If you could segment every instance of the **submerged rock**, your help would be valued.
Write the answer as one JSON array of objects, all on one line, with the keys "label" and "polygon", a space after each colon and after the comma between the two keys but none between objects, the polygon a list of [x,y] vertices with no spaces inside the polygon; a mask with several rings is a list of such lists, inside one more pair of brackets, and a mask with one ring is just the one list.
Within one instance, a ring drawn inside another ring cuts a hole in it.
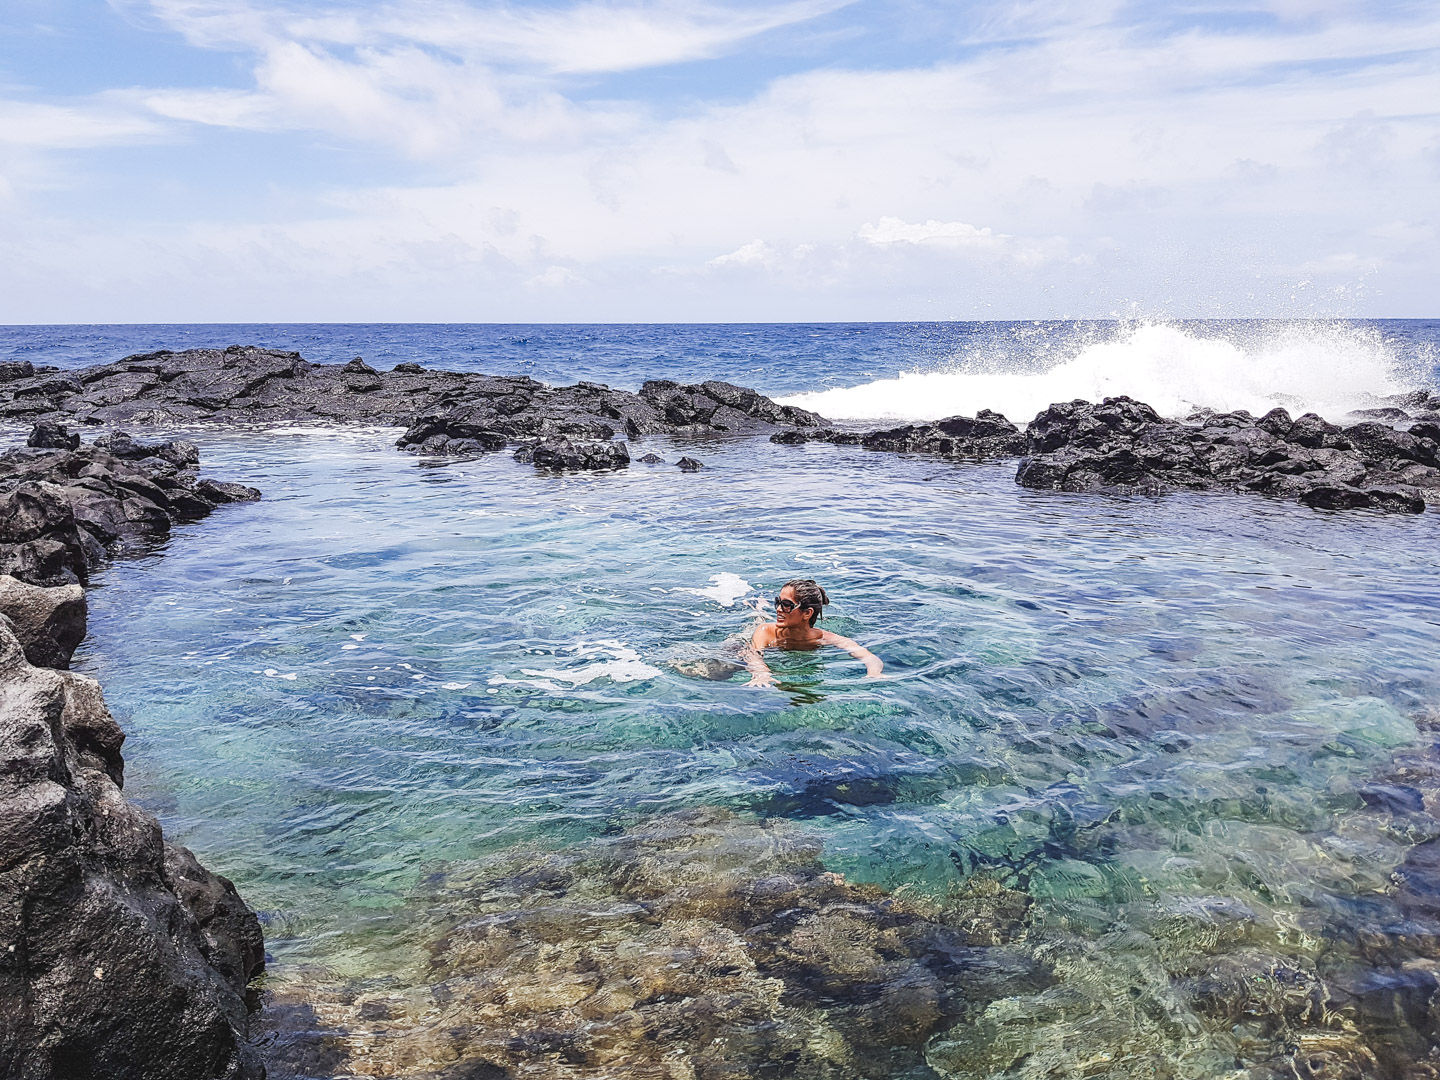
[{"label": "submerged rock", "polygon": [[[227,880],[204,870],[187,850],[165,841],[155,818],[123,799],[122,733],[106,709],[97,684],[85,676],[34,667],[8,621],[0,624],[0,864],[0,1075],[37,1080],[144,1077],[156,1080],[260,1080],[265,1071],[247,1037],[246,983],[264,966],[259,924]],[[68,589],[51,607],[59,611],[73,599]]]},{"label": "submerged rock", "polygon": [[[817,841],[781,823],[758,823],[715,810],[664,817],[568,853],[533,854],[468,878],[451,873],[424,904],[447,915],[431,933],[427,961],[411,985],[345,986],[299,979],[276,991],[269,1012],[272,1078],[325,1075],[616,1078],[793,1076],[838,1079],[923,1074],[926,1040],[1004,994],[1037,991],[1049,981],[1044,971],[1009,948],[978,943],[940,907],[851,883],[822,868]],[[1028,915],[1028,899],[1000,890],[973,899],[1003,914],[1009,938],[1019,937]]]}]

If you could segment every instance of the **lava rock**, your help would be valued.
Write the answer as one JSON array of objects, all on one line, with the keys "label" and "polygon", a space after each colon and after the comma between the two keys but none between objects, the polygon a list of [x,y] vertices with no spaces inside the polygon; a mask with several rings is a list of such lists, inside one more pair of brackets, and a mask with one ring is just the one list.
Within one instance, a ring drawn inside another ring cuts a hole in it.
[{"label": "lava rock", "polygon": [[1366,509],[1388,513],[1423,513],[1427,497],[1440,504],[1440,464],[1434,443],[1420,433],[1399,431],[1373,420],[1343,428],[1311,413],[1292,420],[1283,409],[1274,409],[1258,420],[1246,412],[1196,414],[1185,422],[1162,419],[1150,406],[1119,396],[1096,404],[1078,400],[1054,405],[1038,415],[1027,430],[1028,455],[1018,466],[1016,481],[1028,488],[1080,492],[1159,494],[1175,490],[1252,492],[1292,498],[1318,509]]},{"label": "lava rock", "polygon": [[175,523],[200,518],[221,504],[258,499],[261,494],[252,487],[215,481],[197,476],[198,448],[183,440],[152,444],[139,442],[120,431],[75,450],[24,448],[0,453],[0,572],[34,585],[85,584],[90,570],[108,556],[143,549],[167,536]]},{"label": "lava rock", "polygon": [[704,467],[702,462],[687,456],[682,456],[677,463],[680,471],[691,472],[699,471]]},{"label": "lava rock", "polygon": [[981,459],[1018,456],[1026,451],[1027,437],[1004,416],[990,410],[980,410],[975,417],[951,416],[931,424],[911,425],[865,433],[827,428],[799,429],[775,433],[769,441],[779,444],[792,445],[818,441],[841,445],[859,445],[872,450],[931,454],[954,459]]},{"label": "lava rock", "polygon": [[362,357],[357,356],[342,366],[341,371],[346,374],[361,374],[374,376],[378,374],[377,370],[372,367],[365,362]]},{"label": "lava rock", "polygon": [[644,455],[638,459],[641,463],[650,464],[665,464],[664,459],[655,453],[651,452]]},{"label": "lava rock", "polygon": [[522,446],[515,454],[515,460],[532,462],[538,468],[568,471],[593,471],[625,468],[630,462],[628,448],[624,442],[606,442],[595,440],[573,440],[565,436],[553,436]]},{"label": "lava rock", "polygon": [[33,666],[67,669],[74,650],[86,634],[87,610],[83,588],[79,584],[46,588],[31,585],[9,575],[0,575],[0,614],[8,618],[23,648],[27,662]]},{"label": "lava rock", "polygon": [[27,446],[33,448],[77,449],[81,441],[78,433],[73,433],[63,424],[47,422],[40,422],[33,427],[27,439]]},{"label": "lava rock", "polygon": [[31,666],[10,623],[0,620],[0,812],[5,838],[0,853],[0,1075],[43,1080],[141,1076],[158,1080],[261,1080],[265,1070],[247,1035],[246,985],[263,964],[259,925],[228,881],[204,870],[185,849],[166,843],[156,819],[123,798],[122,733],[105,707],[97,683],[85,676]]}]

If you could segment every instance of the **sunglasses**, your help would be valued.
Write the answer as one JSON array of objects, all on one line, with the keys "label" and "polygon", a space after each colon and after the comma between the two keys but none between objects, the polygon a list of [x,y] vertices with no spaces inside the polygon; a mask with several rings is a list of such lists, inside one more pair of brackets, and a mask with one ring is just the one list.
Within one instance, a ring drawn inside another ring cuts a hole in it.
[{"label": "sunglasses", "polygon": [[774,599],[774,605],[777,612],[784,613],[788,613],[802,606],[795,601],[777,596]]}]

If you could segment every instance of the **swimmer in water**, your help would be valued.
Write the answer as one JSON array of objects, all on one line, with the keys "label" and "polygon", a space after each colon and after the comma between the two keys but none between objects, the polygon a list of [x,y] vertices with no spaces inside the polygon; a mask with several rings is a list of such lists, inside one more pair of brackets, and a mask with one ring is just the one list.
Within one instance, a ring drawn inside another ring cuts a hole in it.
[{"label": "swimmer in water", "polygon": [[825,646],[838,646],[865,663],[868,678],[879,677],[884,665],[874,654],[849,638],[815,627],[815,623],[822,613],[823,606],[829,602],[825,591],[812,579],[796,579],[787,583],[775,599],[775,623],[763,623],[755,629],[744,660],[752,676],[749,685],[757,687],[774,685],[773,674],[763,660],[762,653],[765,648],[799,649],[815,649]]}]

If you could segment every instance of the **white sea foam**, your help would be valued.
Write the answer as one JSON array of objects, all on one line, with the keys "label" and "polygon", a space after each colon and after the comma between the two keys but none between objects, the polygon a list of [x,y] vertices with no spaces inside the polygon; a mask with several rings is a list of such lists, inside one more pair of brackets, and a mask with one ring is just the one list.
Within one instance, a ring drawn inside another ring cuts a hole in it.
[{"label": "white sea foam", "polygon": [[[581,642],[563,651],[577,658],[593,661],[576,667],[562,667],[542,669],[522,669],[522,674],[538,681],[530,684],[556,691],[588,684],[605,678],[617,684],[647,680],[664,674],[661,670],[642,661],[637,652],[620,641],[608,639],[589,643]],[[497,675],[487,680],[491,685],[524,682]]]},{"label": "white sea foam", "polygon": [[894,419],[929,420],[991,408],[1022,424],[1054,402],[1128,395],[1151,405],[1165,416],[1185,416],[1199,407],[1225,411],[1245,408],[1258,416],[1279,404],[1295,414],[1313,411],[1332,419],[1375,403],[1377,397],[1404,392],[1420,383],[1416,376],[1403,370],[1378,333],[1363,327],[1325,324],[1298,324],[1256,333],[1243,343],[1168,324],[1141,324],[1108,341],[1077,345],[1075,355],[1041,373],[1015,373],[1006,363],[958,358],[945,370],[907,373],[855,387],[799,394],[780,399],[782,403],[812,409],[831,419]]},{"label": "white sea foam", "polygon": [[713,584],[708,588],[675,588],[674,592],[696,595],[713,600],[721,606],[726,608],[733,607],[737,599],[749,594],[752,590],[752,586],[738,575],[726,571],[708,578]]}]

